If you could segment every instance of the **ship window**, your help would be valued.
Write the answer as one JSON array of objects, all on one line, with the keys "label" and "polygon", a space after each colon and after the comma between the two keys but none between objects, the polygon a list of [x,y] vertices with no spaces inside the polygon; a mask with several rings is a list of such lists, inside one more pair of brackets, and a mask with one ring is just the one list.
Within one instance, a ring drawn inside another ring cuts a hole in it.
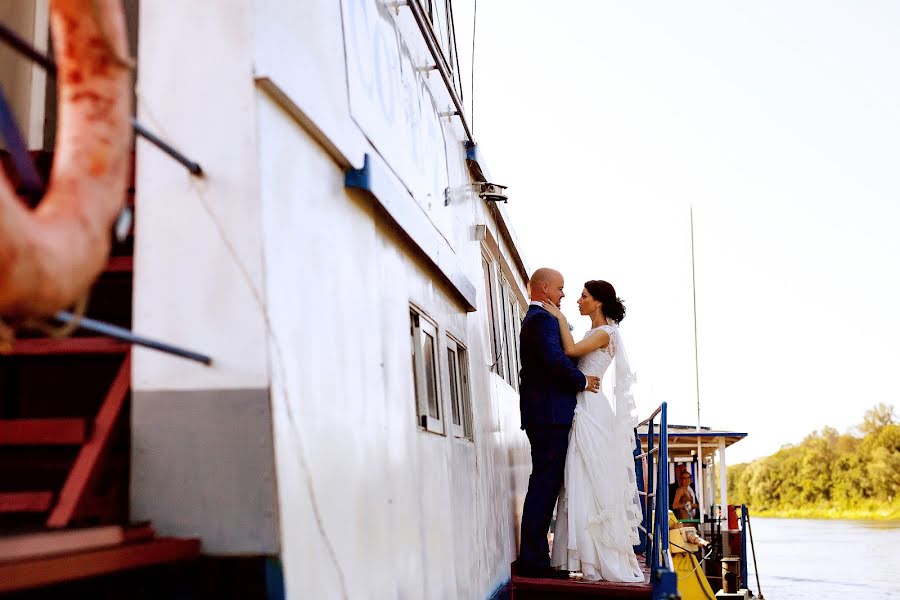
[{"label": "ship window", "polygon": [[503,320],[502,325],[503,341],[501,345],[502,361],[504,365],[504,378],[514,389],[518,390],[519,356],[519,334],[521,323],[520,307],[515,294],[505,277],[501,274],[500,278],[501,298],[500,310]]},{"label": "ship window", "polygon": [[517,391],[519,384],[520,360],[520,333],[522,318],[520,306],[514,295],[510,289],[509,299],[510,321],[512,325],[512,330],[510,333],[510,346],[512,355],[510,360],[512,368],[511,384]]},{"label": "ship window", "polygon": [[452,433],[457,437],[472,439],[472,412],[471,408],[467,350],[459,342],[448,336],[447,341],[447,346],[452,419]]},{"label": "ship window", "polygon": [[438,360],[437,333],[437,326],[416,310],[411,308],[410,313],[410,320],[412,369],[418,422],[422,428],[437,433],[444,433],[440,400]]},{"label": "ship window", "polygon": [[500,358],[498,347],[500,346],[498,325],[495,314],[494,301],[494,292],[495,288],[491,262],[488,256],[482,252],[482,265],[484,274],[485,296],[485,312],[487,319],[491,370],[496,373],[501,374]]},{"label": "ship window", "polygon": [[518,390],[520,365],[519,351],[521,322],[524,315],[523,308],[518,292],[509,282],[496,252],[485,245],[482,249],[482,263],[485,293],[484,312],[487,322],[489,344],[488,347],[491,370],[499,375],[513,388]]}]

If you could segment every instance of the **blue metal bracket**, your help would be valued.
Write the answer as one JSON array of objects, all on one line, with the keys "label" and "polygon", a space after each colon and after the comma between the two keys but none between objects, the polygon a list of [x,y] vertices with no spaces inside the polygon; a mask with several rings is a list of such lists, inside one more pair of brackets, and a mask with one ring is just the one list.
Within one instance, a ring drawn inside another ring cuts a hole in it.
[{"label": "blue metal bracket", "polygon": [[464,145],[466,152],[466,163],[473,180],[479,183],[485,183],[489,181],[489,173],[486,165],[480,154],[477,143],[465,141]]},{"label": "blue metal bracket", "polygon": [[677,588],[677,576],[674,571],[666,570],[660,570],[657,574],[653,582],[653,590],[652,594],[653,600],[676,600],[680,598]]},{"label": "blue metal bracket", "polygon": [[265,562],[265,576],[267,596],[268,600],[285,600],[285,590],[282,563],[278,557],[266,557]]},{"label": "blue metal bracket", "polygon": [[467,312],[475,312],[477,303],[476,288],[466,276],[456,252],[411,193],[380,158],[366,153],[362,169],[350,169],[345,172],[345,187],[364,191],[369,194],[396,226],[427,259],[458,295]]},{"label": "blue metal bracket", "polygon": [[10,154],[16,172],[20,181],[20,187],[17,191],[34,200],[39,199],[43,193],[44,185],[29,153],[23,136],[17,125],[11,108],[0,84],[0,134]]},{"label": "blue metal bracket", "polygon": [[351,169],[346,171],[345,176],[345,186],[349,188],[360,189],[372,193],[372,189],[370,157],[368,153],[364,155],[364,166],[360,169]]}]

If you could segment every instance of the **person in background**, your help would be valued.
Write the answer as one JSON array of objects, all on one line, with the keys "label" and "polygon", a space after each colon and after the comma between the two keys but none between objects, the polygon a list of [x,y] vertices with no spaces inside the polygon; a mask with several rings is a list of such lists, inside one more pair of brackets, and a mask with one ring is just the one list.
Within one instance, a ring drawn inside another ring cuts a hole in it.
[{"label": "person in background", "polygon": [[685,468],[679,477],[678,482],[678,487],[675,492],[671,507],[680,520],[697,518],[696,517],[699,506],[696,495],[692,486],[692,476]]}]

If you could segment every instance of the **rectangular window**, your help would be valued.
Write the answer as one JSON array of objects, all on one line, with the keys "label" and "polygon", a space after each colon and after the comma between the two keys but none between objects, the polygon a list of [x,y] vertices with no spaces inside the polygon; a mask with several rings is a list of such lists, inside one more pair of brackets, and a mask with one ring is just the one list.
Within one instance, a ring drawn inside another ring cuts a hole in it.
[{"label": "rectangular window", "polygon": [[504,365],[504,378],[514,389],[518,389],[519,357],[519,333],[521,325],[520,308],[515,293],[503,274],[500,275],[501,288],[501,301],[500,310],[503,316],[503,341],[501,345],[502,361]]},{"label": "rectangular window", "polygon": [[518,390],[520,363],[519,347],[520,343],[519,336],[522,318],[519,304],[514,294],[511,289],[508,294],[509,300],[509,321],[511,325],[510,336],[510,355],[509,359],[511,372],[511,376],[509,380],[514,389]]},{"label": "rectangular window", "polygon": [[466,349],[453,338],[447,337],[447,343],[452,420],[452,431],[454,436],[472,439],[472,413],[470,397],[468,370],[468,361]]},{"label": "rectangular window", "polygon": [[417,414],[419,425],[429,431],[440,433],[444,432],[442,420],[439,383],[437,336],[437,327],[423,315],[411,308],[410,313],[410,323],[412,354],[412,361]]},{"label": "rectangular window", "polygon": [[510,380],[509,351],[510,340],[509,335],[510,327],[508,309],[508,287],[504,278],[501,273],[500,278],[500,288],[499,311],[501,316],[500,329],[501,336],[500,347],[500,358],[499,362],[503,367],[500,373],[508,383]]},{"label": "rectangular window", "polygon": [[498,332],[498,325],[495,317],[494,300],[494,281],[490,259],[482,252],[482,264],[484,276],[485,292],[485,312],[488,323],[488,333],[490,354],[489,359],[491,363],[491,370],[496,373],[500,374],[501,372],[498,349],[499,345]]},{"label": "rectangular window", "polygon": [[482,266],[484,279],[485,301],[484,313],[487,320],[491,369],[506,381],[512,387],[518,391],[520,364],[519,348],[520,342],[519,337],[524,310],[517,288],[513,287],[501,266],[502,256],[498,259],[496,254],[486,247],[482,247]]}]

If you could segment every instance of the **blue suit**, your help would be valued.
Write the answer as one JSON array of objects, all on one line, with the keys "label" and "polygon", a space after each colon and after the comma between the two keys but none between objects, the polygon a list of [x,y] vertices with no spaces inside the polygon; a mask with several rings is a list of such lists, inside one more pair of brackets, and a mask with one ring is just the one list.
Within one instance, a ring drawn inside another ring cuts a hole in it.
[{"label": "blue suit", "polygon": [[532,469],[522,515],[519,571],[549,568],[549,550],[547,535],[552,518],[553,510],[563,483],[569,432],[573,419],[577,393],[586,388],[586,377],[575,367],[575,362],[564,354],[557,319],[541,307],[532,305],[522,323],[520,337],[521,368],[520,377],[520,396],[521,426],[527,433],[531,446]]}]

